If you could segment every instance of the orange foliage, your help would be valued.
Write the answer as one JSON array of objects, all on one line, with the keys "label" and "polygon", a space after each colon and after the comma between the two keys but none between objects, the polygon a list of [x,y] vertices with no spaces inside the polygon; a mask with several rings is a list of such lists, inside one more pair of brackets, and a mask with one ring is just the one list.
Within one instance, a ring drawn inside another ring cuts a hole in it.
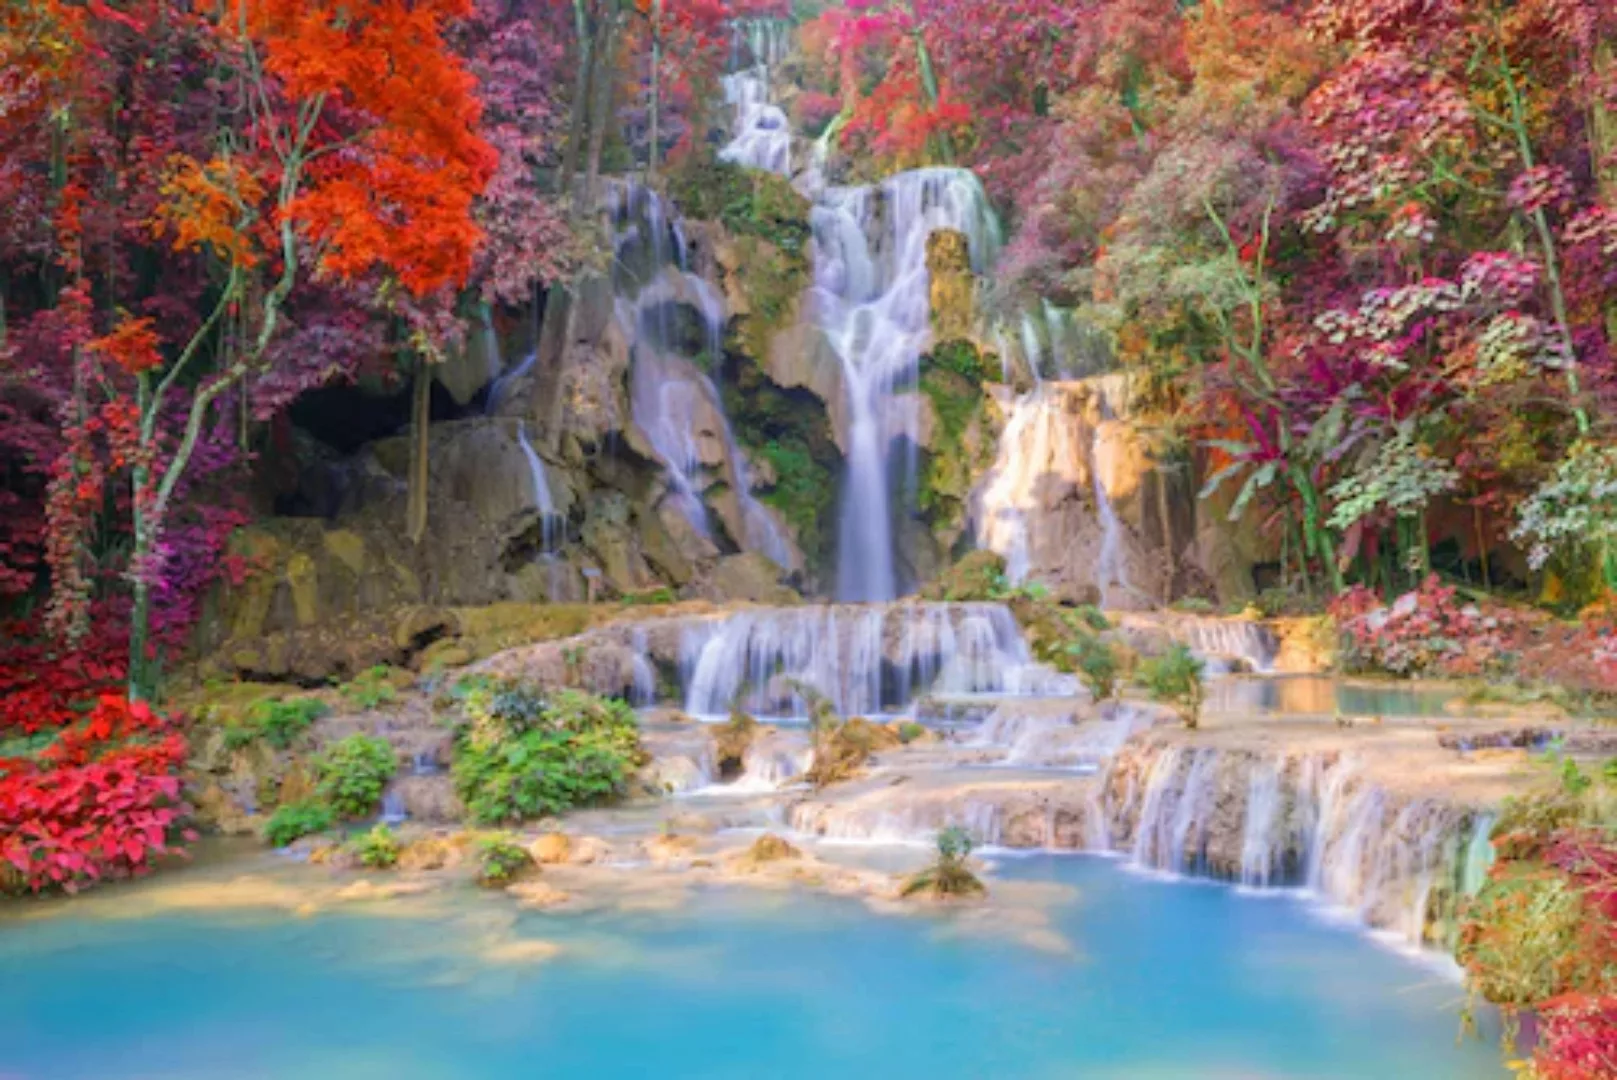
[{"label": "orange foliage", "polygon": [[239,262],[249,258],[247,231],[233,210],[271,190],[282,194],[269,222],[288,219],[318,251],[321,271],[347,280],[378,269],[391,274],[417,297],[465,281],[482,236],[473,219],[473,204],[492,176],[498,157],[478,132],[480,109],[473,79],[442,38],[445,23],[470,11],[468,0],[240,0],[219,24],[227,39],[245,27],[247,40],[238,44],[260,56],[269,83],[260,101],[272,103],[258,119],[258,145],[271,153],[255,179],[221,158],[202,166],[190,162],[171,179],[171,225],[181,246],[206,246]]},{"label": "orange foliage", "polygon": [[219,258],[248,269],[258,261],[245,227],[264,193],[262,184],[239,160],[220,156],[204,164],[181,154],[170,161],[168,175],[160,189],[164,199],[158,208],[154,231],[172,233],[175,250],[211,249]]},{"label": "orange foliage", "polygon": [[159,340],[152,318],[130,318],[126,313],[111,333],[90,343],[90,347],[132,375],[159,368],[164,361],[159,349]]}]

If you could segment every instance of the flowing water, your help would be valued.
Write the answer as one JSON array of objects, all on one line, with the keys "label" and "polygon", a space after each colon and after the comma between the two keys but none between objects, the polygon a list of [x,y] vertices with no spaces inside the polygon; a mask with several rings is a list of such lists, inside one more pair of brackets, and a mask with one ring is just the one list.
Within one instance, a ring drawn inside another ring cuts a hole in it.
[{"label": "flowing water", "polygon": [[997,225],[980,182],[967,170],[935,168],[899,174],[873,187],[828,188],[820,193],[812,212],[814,281],[807,297],[807,314],[840,359],[847,394],[846,473],[840,518],[837,596],[844,601],[886,601],[898,596],[901,586],[895,562],[895,491],[910,486],[895,481],[893,450],[898,439],[917,444],[920,424],[919,361],[930,337],[930,277],[927,266],[927,239],[936,230],[954,230],[967,236],[973,268],[985,270],[999,241]]},{"label": "flowing water", "polygon": [[[703,494],[716,482],[725,484],[734,496],[740,517],[731,539],[744,550],[761,552],[785,569],[795,568],[790,546],[777,519],[755,498],[746,459],[736,442],[717,388],[697,362],[715,363],[721,355],[726,315],[724,302],[713,285],[688,269],[683,229],[657,192],[630,181],[613,187],[608,205],[618,254],[614,277],[616,318],[633,348],[630,395],[632,416],[666,469],[673,504],[700,535],[711,538],[713,529]],[[702,324],[694,342],[682,339],[676,319],[681,310],[694,312]]]},{"label": "flowing water", "polygon": [[[1007,877],[1055,892],[1047,910],[1051,928],[1071,942],[1071,953],[1050,953],[957,931],[954,919],[880,917],[854,902],[805,896],[712,891],[687,908],[628,916],[519,915],[511,927],[508,902],[467,894],[422,917],[332,914],[300,919],[239,914],[105,919],[76,912],[0,926],[0,1029],[7,1047],[0,1074],[31,1080],[102,1080],[107,1077],[442,1080],[508,1077],[1051,1077],[1388,1080],[1479,1080],[1505,1076],[1494,1041],[1455,1041],[1460,994],[1429,971],[1285,900],[1252,899],[1229,889],[1179,887],[1128,875],[1106,861],[1039,858],[1008,863]],[[504,931],[557,943],[563,952],[544,964],[490,962],[488,936]]]}]

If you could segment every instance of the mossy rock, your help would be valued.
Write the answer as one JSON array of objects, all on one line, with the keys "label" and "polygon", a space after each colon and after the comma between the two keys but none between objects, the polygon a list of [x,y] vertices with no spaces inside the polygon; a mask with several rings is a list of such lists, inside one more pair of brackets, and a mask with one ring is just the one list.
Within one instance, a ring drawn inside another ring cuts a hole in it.
[{"label": "mossy rock", "polygon": [[1005,559],[996,552],[983,550],[969,552],[923,590],[923,598],[935,601],[960,602],[978,602],[992,600],[996,590],[1004,580],[1006,565]]}]

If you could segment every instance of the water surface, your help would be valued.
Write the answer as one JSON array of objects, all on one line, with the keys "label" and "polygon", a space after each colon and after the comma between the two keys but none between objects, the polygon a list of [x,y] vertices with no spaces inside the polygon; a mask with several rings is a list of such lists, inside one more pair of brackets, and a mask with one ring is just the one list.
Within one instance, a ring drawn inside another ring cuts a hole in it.
[{"label": "water surface", "polygon": [[[1065,955],[957,931],[948,919],[877,916],[854,901],[732,890],[703,892],[679,911],[605,916],[514,914],[508,901],[467,891],[423,917],[382,917],[350,911],[302,919],[235,914],[106,919],[107,903],[46,919],[0,922],[0,1078],[198,1078],[745,1077],[1411,1078],[1449,1080],[1504,1077],[1493,1044],[1455,1042],[1459,986],[1284,897],[1251,898],[1220,886],[1166,883],[1132,875],[1107,860],[1037,857],[1008,862],[1006,876],[1072,887],[1049,914],[1075,951]],[[492,963],[482,945],[513,932],[562,944],[562,954],[547,963]]]}]

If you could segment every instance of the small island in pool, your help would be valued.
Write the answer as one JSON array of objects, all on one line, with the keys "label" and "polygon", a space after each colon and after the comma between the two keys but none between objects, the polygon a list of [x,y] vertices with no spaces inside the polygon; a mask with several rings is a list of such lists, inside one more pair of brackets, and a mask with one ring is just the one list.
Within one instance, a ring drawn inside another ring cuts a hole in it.
[{"label": "small island in pool", "polygon": [[1336,0],[635,0],[246,0],[207,9],[175,0],[33,1],[0,17],[0,497],[0,1080],[587,1077],[1080,1077],[1222,1080],[1617,1080],[1617,126],[1617,9],[1602,0],[1406,4]]}]

